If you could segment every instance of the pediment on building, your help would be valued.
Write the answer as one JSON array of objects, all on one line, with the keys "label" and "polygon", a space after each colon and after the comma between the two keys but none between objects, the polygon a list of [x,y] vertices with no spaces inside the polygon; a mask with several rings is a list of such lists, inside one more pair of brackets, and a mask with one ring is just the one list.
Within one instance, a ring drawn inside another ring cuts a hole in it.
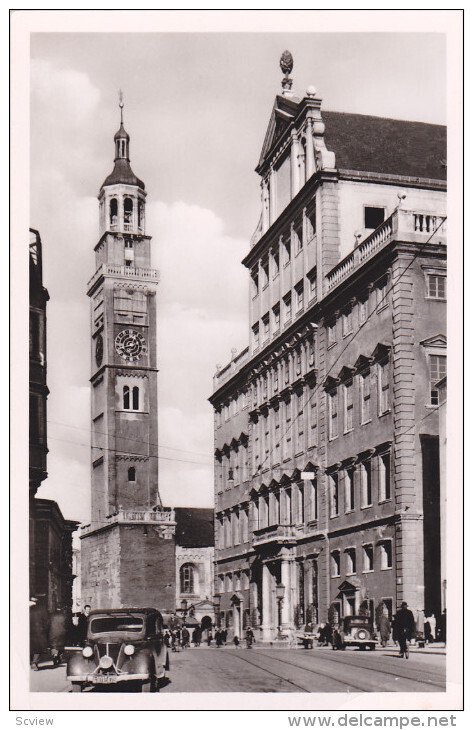
[{"label": "pediment on building", "polygon": [[339,379],[332,376],[327,376],[324,381],[323,383],[323,387],[325,391],[330,391],[336,388],[339,384]]},{"label": "pediment on building", "polygon": [[268,154],[276,142],[283,137],[288,130],[294,120],[298,104],[294,101],[285,97],[277,96],[273,108],[266,132],[262,149],[258,165],[258,169],[264,163]]},{"label": "pediment on building", "polygon": [[447,339],[445,335],[441,334],[437,334],[420,342],[421,345],[425,347],[432,347],[445,348],[447,345]]},{"label": "pediment on building", "polygon": [[361,371],[369,368],[373,361],[373,358],[361,354],[357,359],[354,365],[354,369],[357,371]]},{"label": "pediment on building", "polygon": [[351,367],[345,366],[343,366],[338,375],[338,380],[341,382],[347,381],[352,379],[355,371],[355,369]]},{"label": "pediment on building", "polygon": [[357,590],[360,586],[360,581],[355,578],[350,581],[343,581],[342,583],[338,588],[339,594],[351,593]]},{"label": "pediment on building", "polygon": [[391,347],[385,343],[379,342],[376,346],[371,355],[371,356],[374,361],[380,361],[388,357],[391,351]]},{"label": "pediment on building", "polygon": [[237,603],[238,604],[243,603],[244,599],[243,595],[239,592],[235,592],[232,596],[229,603],[233,604]]}]

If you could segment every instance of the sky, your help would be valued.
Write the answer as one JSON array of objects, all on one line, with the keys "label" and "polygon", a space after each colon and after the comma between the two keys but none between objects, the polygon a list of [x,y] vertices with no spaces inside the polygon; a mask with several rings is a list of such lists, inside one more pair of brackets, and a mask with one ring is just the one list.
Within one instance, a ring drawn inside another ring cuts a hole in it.
[{"label": "sky", "polygon": [[309,85],[314,85],[323,99],[322,109],[445,124],[445,42],[443,34],[397,33],[267,33],[179,33],[70,33],[36,33],[31,36],[31,165],[30,226],[39,229],[43,243],[44,282],[51,296],[48,305],[48,476],[38,495],[58,502],[66,518],[87,522],[90,518],[90,321],[86,284],[95,271],[93,249],[98,240],[98,189],[113,167],[113,136],[119,125],[118,88],[123,89],[125,126],[131,137],[130,153],[133,172],[147,184],[147,233],[152,236],[152,264],[161,271],[157,297],[158,321],[159,486],[163,503],[173,506],[213,506],[213,414],[208,400],[217,363],[223,365],[230,359],[231,348],[244,349],[248,339],[246,270],[241,264],[260,214],[259,176],[254,172],[281,78],[278,58],[287,47],[294,56],[293,91],[302,96]]}]

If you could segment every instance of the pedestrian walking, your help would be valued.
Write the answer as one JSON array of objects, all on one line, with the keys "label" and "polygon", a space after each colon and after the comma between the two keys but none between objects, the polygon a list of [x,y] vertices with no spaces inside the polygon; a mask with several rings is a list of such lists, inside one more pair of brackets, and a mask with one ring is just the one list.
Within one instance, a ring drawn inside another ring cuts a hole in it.
[{"label": "pedestrian walking", "polygon": [[191,647],[190,646],[190,635],[186,625],[184,625],[181,634],[181,645],[183,649]]},{"label": "pedestrian walking", "polygon": [[427,639],[429,643],[433,643],[436,639],[436,624],[437,624],[435,615],[432,613],[431,615],[427,617],[427,621],[429,625],[430,629],[429,633],[429,637],[428,639],[426,635],[426,641]]},{"label": "pedestrian walking", "polygon": [[210,646],[213,638],[211,629],[208,629],[207,642],[208,646]]},{"label": "pedestrian walking", "polygon": [[400,652],[399,656],[408,659],[409,655],[409,651],[408,642],[410,642],[415,632],[415,623],[413,613],[408,608],[408,604],[403,601],[400,608],[397,612],[394,618],[393,629],[393,639],[399,643]]},{"label": "pedestrian walking", "polygon": [[224,644],[225,645],[227,641],[227,629],[223,629],[221,630],[221,634],[222,644]]},{"label": "pedestrian walking", "polygon": [[86,642],[87,638],[88,619],[91,609],[90,604],[85,604],[82,612],[78,614],[77,627],[77,633],[78,645],[83,647]]},{"label": "pedestrian walking", "polygon": [[380,642],[382,647],[386,647],[387,644],[390,638],[391,632],[391,624],[387,615],[384,612],[379,619],[379,626]]},{"label": "pedestrian walking", "polygon": [[33,669],[38,670],[37,663],[41,654],[45,653],[48,647],[49,627],[49,618],[44,599],[33,597],[30,602],[30,658]]},{"label": "pedestrian walking", "polygon": [[236,649],[237,648],[238,648],[240,641],[239,642],[239,638],[236,634],[233,638],[233,643]]},{"label": "pedestrian walking", "polygon": [[55,663],[59,663],[65,646],[66,630],[66,617],[62,606],[58,605],[51,618],[49,629],[49,646]]},{"label": "pedestrian walking", "polygon": [[245,635],[246,645],[248,649],[251,649],[254,641],[254,634],[251,627],[247,627]]},{"label": "pedestrian walking", "polygon": [[222,643],[222,636],[223,632],[217,628],[215,631],[215,643],[217,647],[221,647]]}]

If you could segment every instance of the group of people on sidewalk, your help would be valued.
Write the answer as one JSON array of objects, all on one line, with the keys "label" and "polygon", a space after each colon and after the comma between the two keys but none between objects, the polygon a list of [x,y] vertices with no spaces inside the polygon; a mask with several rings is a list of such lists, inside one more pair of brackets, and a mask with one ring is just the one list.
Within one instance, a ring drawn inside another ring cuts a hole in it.
[{"label": "group of people on sidewalk", "polygon": [[[227,629],[215,628],[214,634],[210,628],[203,632],[200,626],[196,626],[192,632],[192,637],[188,628],[185,624],[181,627],[167,628],[164,633],[164,643],[174,652],[191,647],[191,642],[195,647],[199,647],[202,643],[206,643],[210,647],[215,640],[215,646],[219,648],[226,645],[228,634]],[[254,642],[254,634],[251,627],[247,627],[244,638],[248,648],[250,648]],[[235,647],[239,646],[240,642],[240,638],[234,635],[232,642]]]},{"label": "group of people on sidewalk", "polygon": [[56,664],[60,662],[65,646],[69,644],[79,646],[85,643],[87,631],[87,618],[91,609],[90,605],[84,606],[84,611],[72,617],[65,607],[59,604],[52,612],[48,611],[45,599],[42,595],[38,598],[34,597],[30,599],[30,661],[33,669],[37,669],[41,657],[46,655]]}]

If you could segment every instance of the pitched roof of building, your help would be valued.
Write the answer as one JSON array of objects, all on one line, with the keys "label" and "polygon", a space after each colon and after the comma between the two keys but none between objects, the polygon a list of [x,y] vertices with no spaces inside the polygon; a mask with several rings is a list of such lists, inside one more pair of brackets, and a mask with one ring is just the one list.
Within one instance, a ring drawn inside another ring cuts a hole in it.
[{"label": "pitched roof of building", "polygon": [[210,547],[214,546],[214,510],[210,508],[181,508],[175,507],[176,531],[176,545],[183,547]]},{"label": "pitched roof of building", "polygon": [[326,127],[324,138],[327,149],[334,152],[338,169],[390,174],[417,178],[446,179],[446,126],[349,113],[322,111],[321,115]]}]

